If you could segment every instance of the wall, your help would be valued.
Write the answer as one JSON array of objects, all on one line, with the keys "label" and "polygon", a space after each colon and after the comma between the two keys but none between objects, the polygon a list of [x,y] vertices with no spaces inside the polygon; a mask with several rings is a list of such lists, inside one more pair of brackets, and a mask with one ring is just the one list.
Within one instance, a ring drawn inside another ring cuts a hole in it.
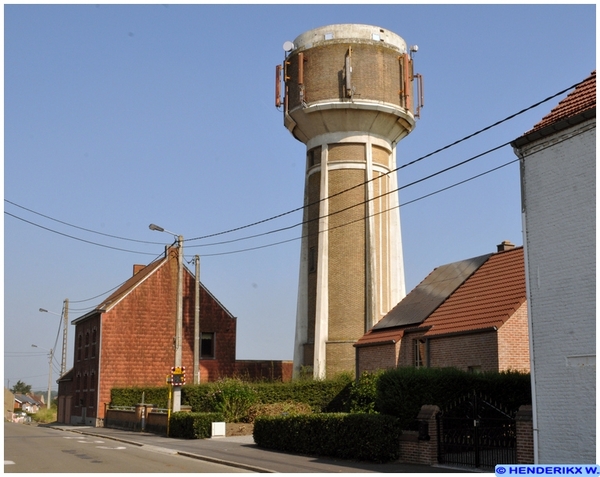
[{"label": "wall", "polygon": [[[172,248],[168,251],[171,259],[159,267],[117,304],[102,315],[100,360],[101,361],[98,404],[98,419],[103,417],[105,403],[110,402],[110,390],[114,387],[147,386],[163,386],[174,364],[174,347],[177,275],[176,249]],[[236,321],[205,288],[200,287],[200,332],[215,332],[215,357],[201,359],[201,382],[233,375],[235,370]],[[185,270],[184,283],[182,355],[182,365],[186,367],[186,382],[193,382],[194,317],[195,278]]]},{"label": "wall", "polygon": [[357,373],[359,376],[364,372],[373,372],[382,369],[394,368],[397,366],[398,354],[400,343],[387,343],[379,345],[365,346],[356,348],[358,366]]},{"label": "wall", "polygon": [[533,377],[537,399],[534,403],[534,420],[537,416],[539,463],[571,463],[596,462],[595,421],[596,384],[595,235],[595,179],[596,143],[594,118],[562,132],[523,147],[522,174],[526,263],[531,322]]},{"label": "wall", "polygon": [[527,303],[525,302],[519,308],[505,323],[497,332],[498,338],[499,371],[503,371],[512,370],[526,372],[530,372],[530,361],[527,314]]}]

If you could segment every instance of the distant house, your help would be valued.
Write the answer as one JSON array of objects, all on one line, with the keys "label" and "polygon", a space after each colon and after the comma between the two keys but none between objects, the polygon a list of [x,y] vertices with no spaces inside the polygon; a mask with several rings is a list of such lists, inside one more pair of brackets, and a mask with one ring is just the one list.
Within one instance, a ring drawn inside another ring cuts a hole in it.
[{"label": "distant house", "polygon": [[[74,366],[59,379],[58,421],[66,423],[85,423],[89,425],[101,425],[112,387],[164,386],[174,364],[174,344],[176,316],[178,264],[178,249],[170,246],[163,257],[146,266],[134,265],[133,276],[126,281],[111,295],[92,311],[72,321],[75,326]],[[211,381],[238,373],[252,376],[257,362],[251,362],[249,369],[236,361],[236,318],[200,283],[200,382]],[[186,383],[193,383],[195,291],[195,276],[184,266],[183,297],[182,365],[186,367]],[[273,366],[277,365],[280,379],[282,362],[270,362]]]},{"label": "distant house", "polygon": [[403,366],[426,367],[454,367],[473,372],[513,370],[529,371],[529,358],[524,260],[522,247],[515,247],[509,242],[503,242],[496,253],[484,255],[441,266],[434,270],[375,326],[355,343],[358,373]]},{"label": "distant house", "polygon": [[24,411],[30,413],[37,413],[44,405],[43,399],[40,400],[34,396],[30,395],[22,394],[15,394],[14,401],[14,410]]},{"label": "distant house", "polygon": [[511,143],[521,163],[522,207],[532,351],[532,365],[534,448],[535,463],[543,464],[556,463],[596,462],[596,222],[596,72],[594,71],[529,131]]}]

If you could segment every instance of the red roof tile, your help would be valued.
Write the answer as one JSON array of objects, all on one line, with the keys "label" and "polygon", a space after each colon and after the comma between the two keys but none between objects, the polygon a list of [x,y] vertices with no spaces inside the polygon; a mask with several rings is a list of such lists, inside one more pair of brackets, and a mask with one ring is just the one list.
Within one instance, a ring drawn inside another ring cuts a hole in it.
[{"label": "red roof tile", "polygon": [[422,327],[431,326],[430,330],[426,332],[425,336],[502,326],[526,300],[524,255],[522,246],[494,254],[439,307],[422,323]]},{"label": "red roof tile", "polygon": [[386,343],[395,343],[401,340],[404,334],[404,329],[393,328],[392,329],[374,330],[370,330],[357,341],[354,345],[356,347],[360,347],[374,345],[380,345]]},{"label": "red roof tile", "polygon": [[561,120],[569,118],[595,107],[596,103],[596,71],[594,71],[568,95],[562,100],[558,104],[555,108],[530,130],[527,134],[536,131],[553,124]]}]

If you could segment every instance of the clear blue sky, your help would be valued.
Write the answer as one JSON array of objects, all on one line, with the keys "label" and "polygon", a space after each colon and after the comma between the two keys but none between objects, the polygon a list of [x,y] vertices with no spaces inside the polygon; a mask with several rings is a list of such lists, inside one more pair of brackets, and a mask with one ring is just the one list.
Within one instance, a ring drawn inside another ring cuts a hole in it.
[{"label": "clear blue sky", "polygon": [[[416,160],[582,81],[595,67],[596,4],[570,5],[171,5],[4,5],[4,197],[4,347],[4,385],[20,380],[43,390],[48,383],[47,353],[30,347],[32,343],[49,350],[55,343],[60,317],[37,311],[41,307],[60,314],[64,298],[71,300],[71,320],[97,306],[106,293],[130,277],[134,264],[151,262],[173,239],[148,229],[151,222],[184,236],[186,259],[201,254],[201,280],[238,320],[238,359],[292,359],[299,264],[300,227],[247,240],[217,245],[211,243],[245,237],[300,223],[299,211],[239,232],[201,240],[188,240],[256,222],[301,207],[303,198],[305,148],[284,128],[282,114],[274,106],[275,66],[284,59],[283,43],[312,28],[337,23],[366,23],[389,29],[419,48],[414,65],[424,79],[425,107],[415,130],[398,145],[398,166]],[[436,266],[494,251],[503,239],[522,245],[518,163],[514,163],[478,179],[406,205],[400,210],[408,292]],[[558,103],[565,94],[478,136],[399,171],[399,185],[405,185],[512,140],[526,132]],[[465,165],[400,191],[400,203],[406,203],[517,159],[509,145]],[[68,370],[72,363],[74,326],[69,326]],[[236,253],[232,252],[289,240],[282,244]],[[60,362],[60,340],[53,382]]]}]

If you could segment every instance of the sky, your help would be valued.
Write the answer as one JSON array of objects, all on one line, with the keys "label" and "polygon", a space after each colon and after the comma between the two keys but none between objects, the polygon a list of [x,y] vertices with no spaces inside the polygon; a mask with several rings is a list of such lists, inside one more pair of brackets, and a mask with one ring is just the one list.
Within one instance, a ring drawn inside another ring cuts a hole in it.
[{"label": "sky", "polygon": [[[12,387],[19,379],[39,391],[48,388],[48,350],[56,349],[53,365],[53,390],[60,366],[62,331],[58,328],[64,299],[69,299],[69,322],[89,311],[132,274],[133,264],[146,264],[158,257],[177,235],[183,235],[186,261],[201,256],[201,281],[237,319],[237,359],[292,360],[300,254],[301,210],[303,202],[305,147],[284,128],[282,112],[275,107],[275,67],[285,59],[282,44],[313,28],[338,23],[361,23],[387,28],[418,48],[413,62],[424,81],[424,106],[414,131],[397,146],[397,160],[399,168],[401,230],[407,293],[437,266],[495,251],[504,239],[522,246],[519,167],[509,143],[529,130],[569,92],[527,109],[583,80],[595,69],[596,6],[586,3],[577,5],[317,4],[274,5],[108,4],[82,5],[4,5],[4,385]],[[72,366],[74,325],[69,325],[67,371]],[[519,114],[451,147],[447,146],[525,110]],[[149,230],[149,223],[156,223],[172,234]],[[470,158],[467,164],[436,174]]]}]

